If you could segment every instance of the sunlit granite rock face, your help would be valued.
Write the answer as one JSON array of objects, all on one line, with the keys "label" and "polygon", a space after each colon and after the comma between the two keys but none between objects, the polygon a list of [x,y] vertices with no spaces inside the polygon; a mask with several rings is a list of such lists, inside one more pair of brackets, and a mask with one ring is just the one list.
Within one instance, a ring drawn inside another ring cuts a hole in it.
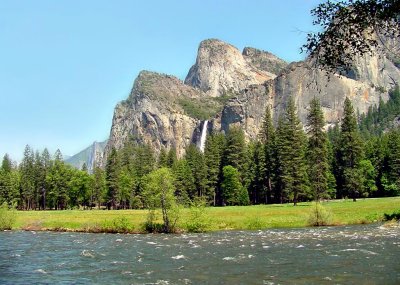
[{"label": "sunlit granite rock face", "polygon": [[351,72],[345,75],[329,75],[313,67],[312,59],[288,64],[272,54],[252,48],[245,48],[242,53],[236,47],[218,40],[212,39],[201,42],[198,51],[196,62],[191,68],[184,82],[173,76],[144,71],[137,77],[128,99],[118,104],[115,109],[110,136],[104,155],[105,159],[113,146],[119,150],[130,136],[140,143],[149,143],[157,152],[163,147],[168,149],[175,148],[179,158],[183,155],[187,146],[191,143],[199,144],[204,121],[208,120],[208,131],[227,131],[232,124],[242,125],[247,139],[256,138],[260,128],[266,106],[270,105],[273,110],[273,116],[275,121],[284,113],[289,97],[293,97],[302,123],[306,125],[307,110],[311,99],[315,97],[320,99],[328,126],[338,122],[342,116],[343,102],[346,97],[350,98],[357,112],[362,113],[367,111],[369,106],[378,104],[380,96],[384,100],[388,100],[388,91],[395,86],[395,82],[400,82],[400,72],[396,65],[382,53],[378,53],[357,59]]},{"label": "sunlit granite rock face", "polygon": [[248,56],[244,56],[236,47],[216,39],[211,39],[201,42],[198,51],[196,62],[191,68],[185,80],[185,84],[198,88],[204,92],[209,96],[214,97],[225,95],[225,94],[238,92],[252,84],[260,84],[277,76],[272,73],[266,68],[258,69],[252,61],[251,52]]},{"label": "sunlit granite rock face", "polygon": [[400,71],[391,61],[382,55],[367,56],[357,59],[357,64],[354,69],[356,78],[350,76],[328,75],[323,71],[311,67],[313,63],[309,60],[301,62],[292,63],[287,67],[274,79],[259,85],[249,86],[241,91],[237,98],[232,99],[225,105],[222,115],[221,123],[224,130],[231,124],[238,124],[242,125],[248,138],[255,138],[258,133],[267,103],[272,107],[275,123],[284,112],[290,96],[294,99],[300,119],[305,127],[307,123],[307,114],[310,101],[315,97],[320,99],[324,113],[327,126],[332,125],[339,121],[342,116],[344,99],[349,97],[357,113],[365,113],[369,107],[378,104],[380,96],[385,102],[388,98],[388,91],[394,87],[396,82],[400,82]]},{"label": "sunlit granite rock face", "polygon": [[199,119],[192,117],[185,112],[185,103],[189,104],[201,99],[204,94],[199,90],[183,84],[183,82],[175,77],[146,71],[142,71],[137,78],[128,99],[118,104],[115,109],[110,135],[109,142],[106,148],[106,156],[113,146],[119,150],[130,136],[138,142],[150,144],[157,152],[163,147],[167,149],[174,148],[176,149],[178,156],[182,156],[185,149],[194,139],[195,132],[201,123]]}]

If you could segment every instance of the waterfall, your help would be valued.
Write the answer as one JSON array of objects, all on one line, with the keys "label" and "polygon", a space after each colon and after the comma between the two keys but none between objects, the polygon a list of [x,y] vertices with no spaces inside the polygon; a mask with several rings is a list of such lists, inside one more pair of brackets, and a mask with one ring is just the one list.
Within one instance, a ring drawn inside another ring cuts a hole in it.
[{"label": "waterfall", "polygon": [[208,120],[205,120],[203,124],[202,133],[201,131],[200,146],[200,151],[204,153],[205,143],[207,134],[207,130]]}]

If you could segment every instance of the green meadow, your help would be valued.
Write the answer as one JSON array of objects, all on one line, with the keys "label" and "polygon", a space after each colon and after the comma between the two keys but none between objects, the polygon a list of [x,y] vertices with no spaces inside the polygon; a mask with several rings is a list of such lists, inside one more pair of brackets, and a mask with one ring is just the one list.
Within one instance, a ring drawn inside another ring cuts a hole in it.
[{"label": "green meadow", "polygon": [[[272,228],[291,228],[308,226],[308,222],[313,203],[299,203],[296,207],[291,204],[285,204],[227,207],[209,207],[198,209],[181,208],[178,212],[177,227],[181,232],[192,231],[244,230],[252,230]],[[101,232],[110,232],[141,233],[145,232],[143,225],[146,221],[148,210],[96,210],[87,210],[39,211],[17,211],[13,229],[34,230]],[[400,197],[392,197],[390,198],[382,198],[360,199],[355,202],[348,200],[337,200],[322,202],[323,206],[331,216],[331,225],[345,225],[370,223],[382,221],[385,213],[392,213],[400,211]],[[161,214],[157,212],[157,219],[161,224]]]}]

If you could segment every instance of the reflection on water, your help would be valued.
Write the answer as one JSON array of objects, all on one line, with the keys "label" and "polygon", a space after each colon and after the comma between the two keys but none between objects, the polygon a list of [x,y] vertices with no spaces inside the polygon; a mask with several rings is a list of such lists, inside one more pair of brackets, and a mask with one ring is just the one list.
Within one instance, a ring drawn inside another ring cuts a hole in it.
[{"label": "reflection on water", "polygon": [[325,284],[400,284],[400,228],[385,228],[377,225],[343,227],[279,230],[222,232],[206,234],[166,235],[125,235],[37,232],[0,232],[0,284],[7,284],[126,284]]}]

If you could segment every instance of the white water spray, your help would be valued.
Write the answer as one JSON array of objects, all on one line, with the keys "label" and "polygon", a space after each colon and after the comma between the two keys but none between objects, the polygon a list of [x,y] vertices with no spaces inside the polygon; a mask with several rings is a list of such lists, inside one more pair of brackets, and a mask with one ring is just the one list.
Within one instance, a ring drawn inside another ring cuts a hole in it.
[{"label": "white water spray", "polygon": [[208,120],[205,120],[203,126],[201,135],[200,144],[200,151],[204,153],[205,143],[206,142],[207,130]]}]

